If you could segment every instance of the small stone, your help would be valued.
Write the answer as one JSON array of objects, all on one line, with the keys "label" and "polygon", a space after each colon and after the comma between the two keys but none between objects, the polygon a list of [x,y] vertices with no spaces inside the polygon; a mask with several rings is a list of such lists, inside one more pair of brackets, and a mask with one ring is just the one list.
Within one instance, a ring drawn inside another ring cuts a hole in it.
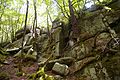
[{"label": "small stone", "polygon": [[63,64],[58,63],[56,62],[53,67],[52,70],[57,73],[61,75],[67,75],[69,73],[68,66]]}]

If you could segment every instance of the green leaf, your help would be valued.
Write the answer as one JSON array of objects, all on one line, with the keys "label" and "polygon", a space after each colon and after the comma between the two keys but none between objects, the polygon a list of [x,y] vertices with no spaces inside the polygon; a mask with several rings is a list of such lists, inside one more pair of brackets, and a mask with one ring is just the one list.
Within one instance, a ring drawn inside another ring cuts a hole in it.
[{"label": "green leaf", "polygon": [[48,6],[52,5],[51,4],[51,0],[45,0],[45,4]]},{"label": "green leaf", "polygon": [[37,73],[37,75],[42,76],[46,75],[45,74],[44,69],[44,67],[40,68],[40,69]]},{"label": "green leaf", "polygon": [[107,10],[112,10],[110,7],[106,6],[103,7]]}]

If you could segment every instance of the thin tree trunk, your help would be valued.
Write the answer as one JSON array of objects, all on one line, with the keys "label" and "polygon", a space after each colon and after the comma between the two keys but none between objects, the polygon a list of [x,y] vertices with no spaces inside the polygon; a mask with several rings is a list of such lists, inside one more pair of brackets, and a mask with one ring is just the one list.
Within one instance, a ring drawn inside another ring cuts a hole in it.
[{"label": "thin tree trunk", "polygon": [[78,38],[80,31],[78,27],[78,22],[74,12],[72,4],[70,0],[68,0],[70,13],[70,20],[72,27],[71,26],[72,34],[71,32],[70,36],[75,39]]},{"label": "thin tree trunk", "polygon": [[49,12],[48,7],[47,8],[47,12],[50,19],[51,23],[53,22],[51,16]]},{"label": "thin tree trunk", "polygon": [[28,0],[27,1],[27,6],[26,13],[25,22],[24,29],[24,33],[22,43],[22,51],[24,46],[24,41],[26,32],[27,20],[28,14],[29,2]]},{"label": "thin tree trunk", "polygon": [[20,72],[22,72],[22,64],[24,56],[23,52],[24,54],[24,48],[23,50],[24,45],[24,41],[26,32],[27,21],[28,13],[29,4],[29,1],[27,0],[27,4],[26,15],[25,19],[24,32],[22,43],[22,48],[21,53],[20,60],[18,64],[19,73]]}]

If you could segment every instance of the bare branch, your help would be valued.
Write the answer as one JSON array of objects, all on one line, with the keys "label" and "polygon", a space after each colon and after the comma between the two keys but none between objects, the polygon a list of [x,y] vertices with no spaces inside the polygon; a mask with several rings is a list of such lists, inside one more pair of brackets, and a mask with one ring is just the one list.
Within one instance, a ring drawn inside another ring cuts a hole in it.
[{"label": "bare branch", "polygon": [[[1,10],[3,11],[1,15],[0,16],[0,22],[1,20],[5,10],[6,6],[4,4],[4,8]],[[6,2],[5,1],[5,3],[6,3]]]},{"label": "bare branch", "polygon": [[49,17],[48,5],[46,9],[47,11],[47,27],[48,33],[48,37],[50,37],[50,35],[49,24],[48,15]]},{"label": "bare branch", "polygon": [[48,5],[46,9],[51,22],[52,24],[52,19],[48,9]]}]

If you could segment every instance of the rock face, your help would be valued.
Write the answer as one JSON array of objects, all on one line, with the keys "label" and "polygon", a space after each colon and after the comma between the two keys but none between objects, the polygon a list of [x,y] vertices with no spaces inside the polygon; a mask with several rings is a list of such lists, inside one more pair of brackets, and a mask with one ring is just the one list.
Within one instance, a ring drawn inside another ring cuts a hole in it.
[{"label": "rock face", "polygon": [[[62,52],[61,48],[62,42],[61,44],[62,39],[61,36],[62,38],[61,33],[62,29],[63,28],[59,27],[55,29],[52,30],[54,30],[52,34],[54,35],[52,35],[54,40],[56,43],[55,48],[55,52],[53,54],[56,56],[60,56],[61,50]],[[60,40],[61,40],[61,41],[60,42]]]},{"label": "rock face", "polygon": [[69,73],[68,66],[66,65],[60,64],[56,62],[53,67],[52,70],[58,74],[63,75],[67,75]]}]

